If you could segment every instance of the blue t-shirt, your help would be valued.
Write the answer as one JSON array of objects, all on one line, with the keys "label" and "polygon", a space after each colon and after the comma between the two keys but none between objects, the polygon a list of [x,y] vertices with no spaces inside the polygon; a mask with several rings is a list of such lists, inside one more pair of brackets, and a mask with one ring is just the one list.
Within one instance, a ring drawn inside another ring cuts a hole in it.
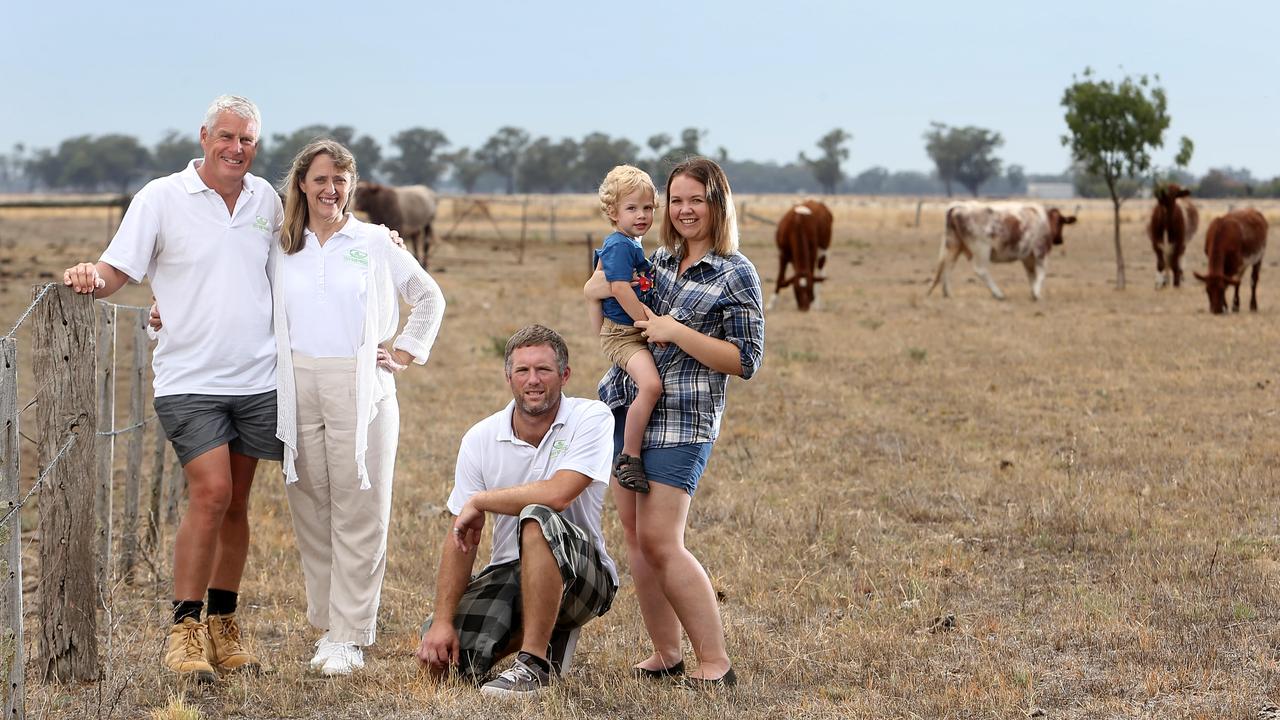
[{"label": "blue t-shirt", "polygon": [[[647,283],[642,279],[642,287],[632,287],[642,304],[648,305],[652,286],[652,265],[645,256],[641,242],[622,233],[616,231],[605,239],[602,247],[595,251],[595,259],[600,262],[606,278],[609,282],[622,281],[630,282],[639,276],[648,279]],[[616,323],[629,326],[635,322],[617,300],[611,297],[601,302],[604,316]]]}]

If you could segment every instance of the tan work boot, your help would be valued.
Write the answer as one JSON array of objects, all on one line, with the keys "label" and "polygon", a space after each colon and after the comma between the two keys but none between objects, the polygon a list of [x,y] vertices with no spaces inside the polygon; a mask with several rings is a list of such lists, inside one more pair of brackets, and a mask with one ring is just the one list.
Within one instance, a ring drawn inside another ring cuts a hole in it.
[{"label": "tan work boot", "polygon": [[259,659],[248,651],[242,642],[240,629],[233,614],[223,615],[208,615],[207,620],[212,647],[209,661],[221,672],[245,672],[257,674],[260,670]]},{"label": "tan work boot", "polygon": [[213,655],[209,632],[206,625],[188,617],[178,624],[172,625],[167,641],[164,665],[180,677],[202,683],[211,683],[216,681],[217,677],[208,659]]}]

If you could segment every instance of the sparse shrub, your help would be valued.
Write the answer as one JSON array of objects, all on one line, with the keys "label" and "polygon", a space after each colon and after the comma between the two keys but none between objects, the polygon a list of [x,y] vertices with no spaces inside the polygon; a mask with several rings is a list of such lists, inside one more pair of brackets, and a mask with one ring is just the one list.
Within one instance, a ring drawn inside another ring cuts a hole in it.
[{"label": "sparse shrub", "polygon": [[170,695],[167,706],[153,709],[150,716],[152,720],[204,720],[204,716],[197,707],[187,704],[184,695]]}]

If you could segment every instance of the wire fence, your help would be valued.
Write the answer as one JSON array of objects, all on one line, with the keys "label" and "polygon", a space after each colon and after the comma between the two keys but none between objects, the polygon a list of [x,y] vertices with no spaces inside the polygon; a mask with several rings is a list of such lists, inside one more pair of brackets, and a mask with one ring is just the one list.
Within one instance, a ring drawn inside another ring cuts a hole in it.
[{"label": "wire fence", "polygon": [[[0,677],[7,671],[9,681],[0,685],[5,718],[23,718],[24,688],[23,577],[22,510],[29,505],[39,508],[39,602],[38,665],[50,680],[90,680],[99,676],[95,613],[84,613],[82,607],[99,607],[109,612],[113,564],[113,541],[121,546],[116,576],[130,583],[142,547],[139,524],[144,435],[157,416],[142,412],[149,392],[148,308],[97,301],[52,282],[33,288],[33,299],[0,341],[0,505],[0,571],[0,621],[0,633],[14,641],[0,643]],[[161,522],[173,523],[184,484],[174,480],[182,471],[157,427],[145,542],[153,547]],[[19,438],[33,440],[18,427],[32,407],[38,410],[35,421],[39,460],[32,484],[22,489]],[[37,390],[21,407],[17,401],[19,330],[30,328],[33,366],[29,377],[39,380]],[[113,529],[114,479],[119,473],[113,453],[117,438],[128,444],[121,526]],[[132,362],[123,378],[115,358],[119,322],[132,330]],[[128,380],[130,399],[127,421],[116,428],[116,384]],[[161,510],[162,489],[169,493],[168,513]]]}]

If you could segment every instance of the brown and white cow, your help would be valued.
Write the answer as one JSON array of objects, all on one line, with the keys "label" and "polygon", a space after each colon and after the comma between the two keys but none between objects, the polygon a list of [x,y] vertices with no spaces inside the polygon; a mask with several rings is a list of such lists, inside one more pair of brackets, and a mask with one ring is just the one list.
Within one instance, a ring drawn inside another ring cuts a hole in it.
[{"label": "brown and white cow", "polygon": [[1146,229],[1156,255],[1157,265],[1155,288],[1158,290],[1172,283],[1174,287],[1180,287],[1183,273],[1181,263],[1187,242],[1193,238],[1198,228],[1199,214],[1197,208],[1188,198],[1191,191],[1173,183],[1156,188],[1154,195],[1156,202]]},{"label": "brown and white cow", "polygon": [[1209,225],[1206,234],[1205,251],[1208,258],[1208,274],[1195,273],[1195,277],[1204,282],[1209,299],[1211,314],[1223,314],[1226,309],[1226,286],[1234,286],[1233,312],[1240,309],[1240,283],[1246,270],[1252,267],[1250,310],[1257,312],[1256,291],[1266,244],[1267,220],[1258,210],[1246,208],[1228,213],[1213,220]]},{"label": "brown and white cow", "polygon": [[961,253],[969,257],[975,272],[987,285],[995,298],[1003,300],[1005,296],[993,280],[988,269],[989,263],[1021,261],[1026,271],[1034,301],[1041,298],[1047,258],[1052,246],[1063,244],[1062,230],[1065,225],[1075,223],[1077,217],[1064,215],[1055,208],[1046,209],[1038,203],[1008,202],[986,204],[977,202],[958,202],[947,206],[945,228],[936,274],[927,295],[941,282],[944,297],[950,297],[950,273]]},{"label": "brown and white cow", "polygon": [[[775,291],[769,303],[769,309],[774,309],[779,292],[789,285],[793,286],[799,310],[806,311],[812,306],[819,307],[818,283],[826,279],[821,275],[832,239],[833,216],[827,206],[817,200],[807,200],[788,210],[779,222],[775,236],[780,258]],[[794,266],[794,275],[787,279],[786,274],[788,263]]]},{"label": "brown and white cow", "polygon": [[384,225],[397,231],[404,239],[407,247],[425,269],[427,265],[432,226],[437,210],[437,203],[434,191],[422,185],[395,187],[360,180],[356,190],[355,209],[368,215],[370,222]]}]

